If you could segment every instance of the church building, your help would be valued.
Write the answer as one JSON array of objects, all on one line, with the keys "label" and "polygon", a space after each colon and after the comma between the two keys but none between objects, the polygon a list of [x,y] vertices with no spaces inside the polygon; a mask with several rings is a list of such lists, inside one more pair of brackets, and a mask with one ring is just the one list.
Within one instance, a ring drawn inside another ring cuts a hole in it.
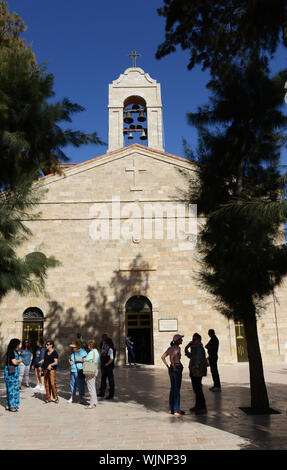
[{"label": "church building", "polygon": [[[161,356],[176,333],[184,335],[183,348],[195,332],[200,333],[204,345],[209,341],[208,330],[213,328],[220,341],[219,364],[248,361],[243,326],[225,318],[215,309],[212,298],[197,284],[196,275],[198,271],[199,255],[196,248],[196,234],[204,220],[197,217],[196,208],[189,204],[188,190],[192,182],[196,182],[197,164],[185,158],[167,153],[163,139],[163,113],[160,84],[147,73],[134,64],[109,85],[108,114],[108,149],[106,154],[92,158],[82,163],[63,165],[62,174],[47,174],[38,182],[45,191],[39,207],[40,217],[24,221],[34,235],[19,249],[21,257],[35,251],[55,258],[60,261],[57,267],[49,270],[46,282],[46,292],[38,297],[32,295],[22,296],[11,290],[0,303],[0,335],[3,350],[11,338],[29,339],[34,343],[38,338],[53,339],[60,358],[60,365],[68,366],[66,359],[70,350],[69,345],[80,331],[85,340],[94,339],[99,343],[104,332],[113,339],[117,352],[117,365],[127,364],[125,340],[128,333],[134,342],[137,364],[162,365]],[[286,362],[287,333],[286,298],[286,283],[268,299],[265,313],[258,323],[260,345],[264,362]],[[183,357],[183,363],[187,366],[187,359]]]}]

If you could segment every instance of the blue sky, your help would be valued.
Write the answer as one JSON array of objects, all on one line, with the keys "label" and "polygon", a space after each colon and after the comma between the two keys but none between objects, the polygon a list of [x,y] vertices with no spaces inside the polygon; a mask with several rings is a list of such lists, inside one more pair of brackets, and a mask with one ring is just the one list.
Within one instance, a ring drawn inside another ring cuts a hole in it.
[{"label": "blue sky", "polygon": [[[107,142],[108,124],[108,85],[132,65],[128,55],[134,49],[142,55],[136,63],[161,84],[162,95],[165,150],[175,155],[184,156],[182,141],[183,136],[192,146],[196,146],[196,131],[187,124],[186,113],[196,110],[198,106],[206,103],[208,95],[205,86],[209,77],[207,72],[202,73],[199,67],[191,71],[187,70],[188,52],[178,51],[160,60],[155,59],[156,48],[164,39],[165,20],[158,15],[156,10],[162,5],[163,0],[135,0],[131,2],[115,0],[100,2],[93,0],[51,0],[47,2],[36,0],[8,0],[9,11],[16,11],[22,18],[28,28],[24,36],[35,52],[38,63],[48,62],[48,71],[55,76],[55,92],[58,99],[67,97],[85,107],[86,111],[74,116],[73,128],[88,132],[96,131],[101,139]],[[72,162],[81,162],[98,155],[104,154],[107,150],[107,146],[93,146],[77,148],[69,147],[65,151]],[[281,50],[274,65],[282,68],[287,67],[286,54]]]}]

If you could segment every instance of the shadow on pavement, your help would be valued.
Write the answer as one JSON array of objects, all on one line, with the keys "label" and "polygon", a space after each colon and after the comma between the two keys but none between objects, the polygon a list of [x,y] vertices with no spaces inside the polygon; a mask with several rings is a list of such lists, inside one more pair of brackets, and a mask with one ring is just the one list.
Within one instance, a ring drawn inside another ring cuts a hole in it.
[{"label": "shadow on pavement", "polygon": [[[196,426],[196,423],[237,435],[250,441],[250,445],[244,446],[243,449],[259,449],[278,450],[287,448],[287,424],[286,407],[287,385],[270,383],[267,382],[270,406],[282,413],[277,415],[246,415],[239,407],[250,406],[249,384],[234,384],[222,383],[222,392],[216,393],[209,391],[209,386],[203,385],[208,411],[207,415],[197,416],[190,412],[189,408],[194,406],[194,396],[187,371],[184,373],[181,391],[181,408],[187,412],[184,417],[177,418],[168,416],[168,404],[170,384],[167,372],[159,368],[115,368],[115,396],[113,403],[128,410],[132,406],[142,405],[148,412],[166,413],[167,419],[176,420],[177,424],[190,422],[190,426]],[[57,386],[60,402],[70,399],[69,382],[69,370],[60,370],[57,374]],[[3,374],[1,374],[0,391],[0,406],[5,407],[6,392]],[[39,400],[45,400],[45,394],[36,393],[35,398]],[[21,400],[25,400],[25,390],[20,394]],[[100,372],[97,380],[98,386],[100,381]],[[31,385],[33,388],[33,382],[31,373]],[[89,398],[86,391],[87,403]]]}]

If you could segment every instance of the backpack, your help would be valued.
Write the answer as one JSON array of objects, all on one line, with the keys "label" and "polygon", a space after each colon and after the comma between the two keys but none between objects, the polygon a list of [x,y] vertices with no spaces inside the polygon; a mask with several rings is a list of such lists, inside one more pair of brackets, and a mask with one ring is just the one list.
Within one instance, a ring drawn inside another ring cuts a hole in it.
[{"label": "backpack", "polygon": [[113,353],[113,359],[112,363],[107,367],[112,367],[110,368],[114,369],[114,365],[116,356],[116,348],[113,346],[111,346],[107,351],[105,355],[105,362],[108,362],[109,359],[108,352],[109,349],[112,349]]}]

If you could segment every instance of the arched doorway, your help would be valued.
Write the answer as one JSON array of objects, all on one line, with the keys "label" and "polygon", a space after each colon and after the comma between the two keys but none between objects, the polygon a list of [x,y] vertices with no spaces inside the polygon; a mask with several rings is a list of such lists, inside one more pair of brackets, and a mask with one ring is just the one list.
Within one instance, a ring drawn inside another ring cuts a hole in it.
[{"label": "arched doorway", "polygon": [[43,337],[44,316],[42,311],[37,307],[30,307],[24,311],[23,316],[23,322],[22,341],[28,339],[31,343],[33,353],[35,352],[37,345],[37,340],[42,339]]},{"label": "arched doorway", "polygon": [[134,346],[135,357],[136,363],[143,364],[154,364],[153,343],[152,309],[152,305],[147,297],[137,295],[130,298],[127,302],[125,307],[126,315],[126,335],[131,335]]}]

